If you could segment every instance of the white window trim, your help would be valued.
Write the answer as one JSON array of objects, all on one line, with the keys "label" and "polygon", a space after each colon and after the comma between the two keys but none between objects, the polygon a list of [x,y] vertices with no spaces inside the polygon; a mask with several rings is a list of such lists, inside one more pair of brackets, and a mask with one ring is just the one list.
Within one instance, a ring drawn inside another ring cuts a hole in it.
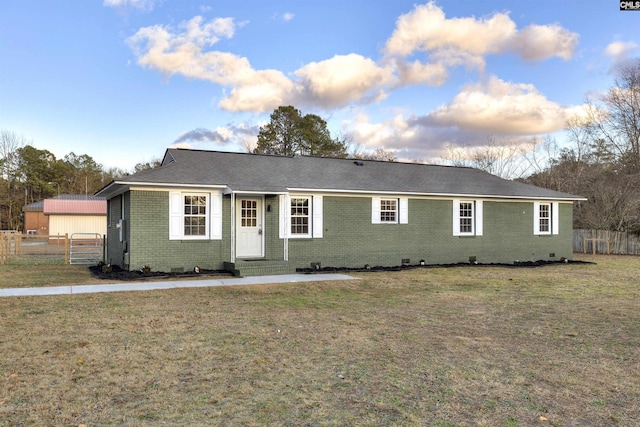
[{"label": "white window trim", "polygon": [[[222,240],[222,193],[194,192],[185,192],[173,191],[169,193],[169,240]],[[193,236],[184,234],[184,196],[205,196],[206,200],[206,224],[204,236]]]},{"label": "white window trim", "polygon": [[[483,236],[483,200],[465,199],[454,199],[452,204],[453,212],[453,236]],[[460,229],[460,203],[471,203],[472,207],[472,232],[462,232]]]},{"label": "white window trim", "polygon": [[[533,214],[534,218],[533,225],[533,235],[559,235],[559,202],[533,202]],[[550,228],[549,231],[540,231],[540,205],[548,205],[550,210],[549,221]]]},{"label": "white window trim", "polygon": [[[323,238],[323,195],[299,195],[279,195],[279,238],[284,239],[296,239]],[[305,234],[293,234],[291,231],[291,198],[305,198],[309,200],[309,232]]]},{"label": "white window trim", "polygon": [[[288,212],[289,218],[289,230],[288,228],[290,238],[311,238],[313,231],[313,202],[311,196],[303,195],[297,195],[289,197],[289,208]],[[308,200],[308,209],[307,218],[308,222],[307,227],[307,233],[293,233],[291,229],[293,226],[293,216],[291,212],[292,204],[292,199],[304,199]]]},{"label": "white window trim", "polygon": [[[404,197],[397,198],[391,197],[372,197],[372,215],[371,220],[372,224],[408,224],[409,220],[408,211],[408,198]],[[396,221],[381,221],[381,204],[383,200],[396,200]]]}]

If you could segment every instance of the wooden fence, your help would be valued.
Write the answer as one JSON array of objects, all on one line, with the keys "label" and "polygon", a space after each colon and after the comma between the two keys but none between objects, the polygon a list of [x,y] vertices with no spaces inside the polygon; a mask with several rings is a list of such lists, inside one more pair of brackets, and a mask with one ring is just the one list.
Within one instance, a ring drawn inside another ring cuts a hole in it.
[{"label": "wooden fence", "polygon": [[8,262],[12,259],[27,258],[32,259],[36,258],[41,261],[45,260],[63,262],[69,265],[69,252],[70,240],[68,235],[24,235],[20,233],[12,232],[0,232],[0,264],[4,264]]},{"label": "wooden fence", "polygon": [[573,251],[578,252],[589,253],[633,255],[640,255],[640,236],[624,232],[619,232],[604,230],[594,230],[576,229],[573,233]]}]

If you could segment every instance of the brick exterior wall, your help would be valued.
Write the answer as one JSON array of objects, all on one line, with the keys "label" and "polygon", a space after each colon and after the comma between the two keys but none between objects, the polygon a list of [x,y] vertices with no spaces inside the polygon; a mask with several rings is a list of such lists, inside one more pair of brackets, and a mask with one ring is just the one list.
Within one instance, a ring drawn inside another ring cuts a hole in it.
[{"label": "brick exterior wall", "polygon": [[48,217],[42,212],[26,211],[24,214],[24,228],[23,233],[27,234],[26,233],[31,230],[35,230],[37,235],[49,235],[48,221]]},{"label": "brick exterior wall", "polygon": [[210,269],[219,270],[223,269],[223,261],[230,261],[230,197],[223,198],[223,240],[169,240],[169,201],[168,192],[153,191],[130,191],[131,198],[129,228],[130,270],[138,269],[148,265],[154,271],[192,271],[196,265],[203,269]]},{"label": "brick exterior wall", "polygon": [[[479,263],[512,263],[517,260],[526,261],[572,259],[572,204],[560,203],[560,234],[537,236],[533,234],[533,202],[483,201],[483,236],[467,237],[453,237],[452,200],[409,199],[409,224],[371,224],[371,197],[351,197],[323,196],[323,238],[289,239],[289,260],[295,267],[306,268],[313,262],[319,262],[325,267],[398,266],[405,258],[415,265],[422,259],[428,264],[468,263],[471,256]],[[130,214],[127,219],[128,248],[130,255],[130,269],[137,269],[148,264],[154,271],[191,270],[196,266],[207,269],[223,269],[223,263],[231,258],[230,196],[223,196],[223,240],[169,240],[169,193],[160,191],[132,191],[125,194],[125,211],[130,204]],[[265,259],[282,260],[284,255],[284,241],[278,237],[279,208],[278,197],[266,195],[264,218]],[[121,265],[115,260],[123,255],[109,243],[108,258],[112,263]],[[110,243],[119,239],[111,218],[108,235]],[[108,201],[116,212],[117,198]]]},{"label": "brick exterior wall", "polygon": [[512,263],[516,261],[558,260],[562,257],[572,259],[572,204],[560,204],[560,235],[533,236],[533,202],[484,202],[484,230],[482,236],[468,237],[456,237],[452,235],[453,219],[451,200],[409,199],[409,224],[371,224],[371,199],[366,197],[324,197],[324,239],[289,239],[289,260],[299,267],[309,267],[311,262],[321,262],[323,267],[362,267],[366,264],[373,266],[399,266],[403,259],[409,259],[412,265],[424,259],[427,264],[469,263],[469,257],[475,257],[478,263]]}]

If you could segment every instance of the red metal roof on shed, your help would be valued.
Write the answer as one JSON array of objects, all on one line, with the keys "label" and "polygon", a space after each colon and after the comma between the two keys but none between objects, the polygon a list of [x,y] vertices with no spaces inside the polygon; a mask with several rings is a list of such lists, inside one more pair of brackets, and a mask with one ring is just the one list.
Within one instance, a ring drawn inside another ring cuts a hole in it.
[{"label": "red metal roof on shed", "polygon": [[43,214],[73,214],[96,215],[106,215],[107,211],[107,205],[106,200],[76,200],[54,199],[45,199],[44,201]]}]

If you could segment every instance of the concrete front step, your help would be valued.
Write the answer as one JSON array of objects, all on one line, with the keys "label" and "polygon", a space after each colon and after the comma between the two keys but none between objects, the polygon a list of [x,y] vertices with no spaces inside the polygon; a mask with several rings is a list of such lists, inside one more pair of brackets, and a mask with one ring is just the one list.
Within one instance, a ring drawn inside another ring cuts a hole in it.
[{"label": "concrete front step", "polygon": [[295,268],[289,265],[288,261],[276,260],[236,260],[236,263],[226,262],[224,264],[224,269],[230,272],[235,276],[241,277],[286,274],[295,273]]}]

